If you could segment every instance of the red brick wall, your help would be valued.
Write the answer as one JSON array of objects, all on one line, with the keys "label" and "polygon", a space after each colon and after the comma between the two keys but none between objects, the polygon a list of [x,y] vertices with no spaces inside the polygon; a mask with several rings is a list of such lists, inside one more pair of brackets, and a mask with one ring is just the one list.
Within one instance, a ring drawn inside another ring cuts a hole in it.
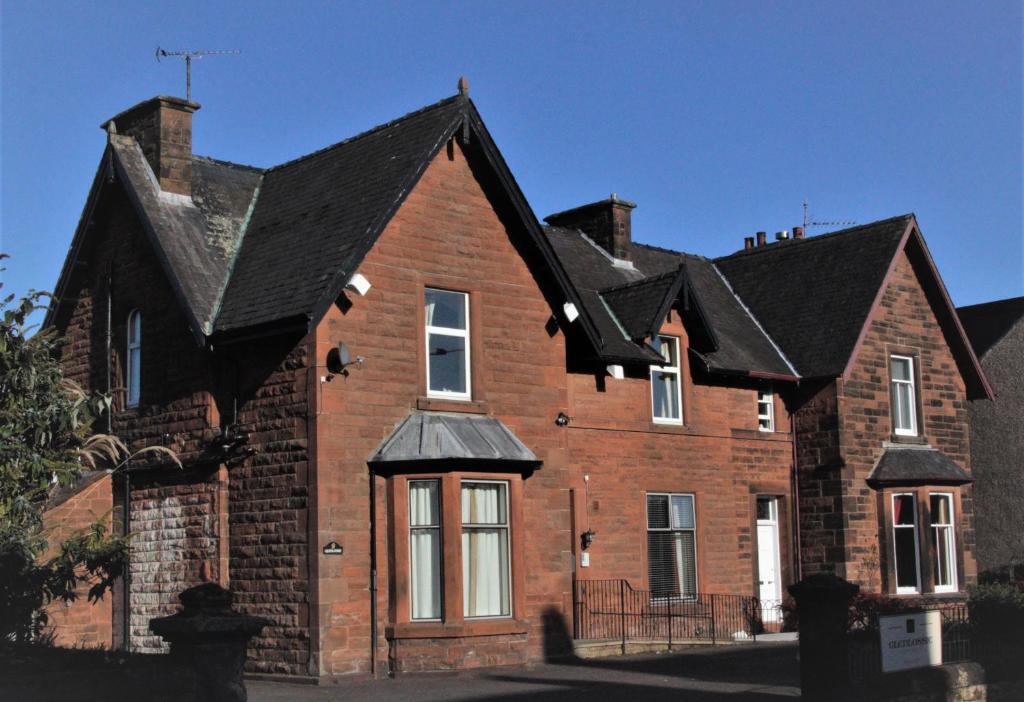
[{"label": "red brick wall", "polygon": [[[55,634],[54,643],[59,646],[91,648],[110,648],[112,644],[112,594],[108,592],[103,599],[93,603],[88,602],[88,583],[77,590],[79,599],[72,603],[67,604],[56,602],[47,607],[49,626]],[[49,546],[48,555],[52,555],[59,544],[78,530],[88,528],[91,524],[102,520],[110,526],[112,503],[111,477],[104,476],[86,486],[83,490],[44,514],[44,527],[47,531]]]},{"label": "red brick wall", "polygon": [[[515,662],[542,655],[542,613],[552,607],[560,611],[571,588],[568,551],[571,547],[565,432],[554,425],[557,412],[567,410],[563,335],[544,330],[552,312],[515,245],[526,235],[500,216],[456,144],[436,157],[358,270],[374,285],[365,298],[353,295],[350,309],[332,308],[316,330],[316,365],[322,366],[331,347],[344,340],[353,354],[367,357],[364,366],[319,387],[317,396],[316,551],[333,539],[345,547],[345,555],[317,557],[320,670],[328,675],[368,671],[370,651],[368,458],[424,394],[421,297],[423,286],[437,286],[470,292],[474,399],[484,403],[474,407],[501,419],[545,464],[524,482],[525,567],[520,579],[525,589],[524,610],[514,616],[530,620],[529,633],[449,639],[403,639],[387,643],[384,634],[390,605],[386,479],[377,478],[380,661],[391,659],[398,670],[456,667]],[[433,403],[434,410],[453,406]]]},{"label": "red brick wall", "polygon": [[[728,386],[688,369],[684,360],[684,426],[655,425],[651,420],[651,388],[648,374],[641,371],[618,381],[599,372],[597,376],[578,373],[569,375],[572,421],[568,428],[570,454],[577,497],[577,532],[591,528],[597,535],[590,549],[590,567],[580,569],[577,577],[590,579],[627,578],[634,588],[648,590],[646,543],[646,492],[694,493],[697,522],[698,587],[703,593],[756,595],[757,567],[755,495],[778,496],[784,514],[780,520],[781,558],[785,583],[793,577],[792,555],[786,543],[790,532],[792,447],[787,410],[778,394],[775,399],[775,433],[757,432],[757,383],[738,381]],[[680,338],[681,349],[686,347],[686,333],[675,312],[660,331]],[[589,474],[588,486],[581,478]]]}]

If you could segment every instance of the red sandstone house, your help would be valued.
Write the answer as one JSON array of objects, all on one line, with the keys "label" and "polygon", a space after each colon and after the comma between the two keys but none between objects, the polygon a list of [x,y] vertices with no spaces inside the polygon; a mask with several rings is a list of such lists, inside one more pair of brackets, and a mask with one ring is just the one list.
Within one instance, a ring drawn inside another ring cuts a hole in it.
[{"label": "red sandstone house", "polygon": [[146,623],[175,609],[178,592],[205,579],[231,588],[237,607],[275,622],[250,648],[251,671],[300,676],[468,667],[525,661],[565,652],[573,625],[574,582],[625,578],[648,604],[697,601],[705,592],[779,600],[787,584],[814,572],[834,572],[878,592],[954,596],[975,578],[967,401],[991,394],[912,214],[825,235],[749,239],[739,252],[715,260],[633,242],[630,203],[614,196],[537,221],[464,88],[460,94],[294,161],[263,170],[198,156],[190,150],[194,103],[164,96],[145,101],[105,122],[106,146],[46,322],[66,335],[65,372],[88,388],[116,394],[111,428],[134,445],[163,444],[179,452],[186,469],[141,464],[123,476],[100,475],[49,513],[67,528],[112,505],[117,523],[134,534],[130,573],[118,594],[90,610],[83,602],[56,616],[58,641],[161,651]]}]

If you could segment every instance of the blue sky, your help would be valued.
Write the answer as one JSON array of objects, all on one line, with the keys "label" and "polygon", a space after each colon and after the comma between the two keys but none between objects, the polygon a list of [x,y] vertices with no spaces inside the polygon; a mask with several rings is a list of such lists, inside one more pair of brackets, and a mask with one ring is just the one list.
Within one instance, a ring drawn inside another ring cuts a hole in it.
[{"label": "blue sky", "polygon": [[184,65],[154,59],[155,48],[239,48],[242,54],[198,60],[193,68],[193,98],[203,105],[194,122],[194,152],[263,167],[294,158],[454,93],[458,75],[468,76],[471,94],[538,217],[615,194],[639,203],[633,218],[635,240],[711,256],[730,253],[758,229],[773,232],[800,224],[804,197],[817,219],[866,222],[914,210],[955,303],[961,305],[1024,294],[1024,223],[1022,219],[1022,16],[1021,2],[674,2],[588,3],[558,2],[306,3],[130,2],[51,3],[7,0],[2,4],[2,169],[0,250],[9,253],[4,291],[53,288],[103,148],[99,122],[153,94],[184,94]]}]

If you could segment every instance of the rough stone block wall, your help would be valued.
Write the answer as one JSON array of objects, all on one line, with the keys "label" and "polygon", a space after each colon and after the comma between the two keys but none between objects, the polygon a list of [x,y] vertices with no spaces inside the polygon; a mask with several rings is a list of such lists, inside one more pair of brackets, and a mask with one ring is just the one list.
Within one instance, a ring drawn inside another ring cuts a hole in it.
[{"label": "rough stone block wall", "polygon": [[[108,592],[102,600],[90,603],[88,599],[88,583],[77,589],[78,599],[72,603],[53,602],[47,609],[50,627],[54,634],[54,643],[59,646],[81,648],[110,648],[112,644],[112,593]],[[112,513],[112,498],[111,477],[107,475],[87,483],[81,490],[43,514],[44,527],[47,531],[49,546],[47,556],[53,555],[61,542],[79,530],[85,529],[97,521],[110,525]]]},{"label": "rough stone block wall", "polygon": [[218,552],[218,534],[216,512],[216,483],[203,481],[195,475],[184,481],[177,475],[169,483],[165,480],[133,487],[131,495],[130,530],[131,534],[130,601],[131,651],[143,653],[167,652],[169,648],[160,638],[149,631],[149,621],[153,618],[173,614],[180,610],[179,594],[187,588],[212,579]]}]

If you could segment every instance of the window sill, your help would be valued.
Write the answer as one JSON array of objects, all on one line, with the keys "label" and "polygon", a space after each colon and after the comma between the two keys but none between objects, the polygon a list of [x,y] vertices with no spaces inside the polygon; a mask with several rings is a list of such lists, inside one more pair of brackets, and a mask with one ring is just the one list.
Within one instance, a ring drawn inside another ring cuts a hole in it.
[{"label": "window sill", "polygon": [[928,445],[927,439],[921,435],[906,435],[890,434],[890,442],[897,444],[920,445]]},{"label": "window sill", "polygon": [[436,622],[406,623],[389,625],[385,631],[387,638],[392,639],[460,638],[464,637],[521,634],[528,632],[528,623],[508,618],[471,621],[466,621],[462,623],[446,623]]},{"label": "window sill", "polygon": [[732,438],[741,438],[771,441],[791,441],[791,433],[787,431],[770,431],[759,429],[750,429],[732,428],[730,431]]},{"label": "window sill", "polygon": [[490,412],[488,403],[482,401],[462,400],[456,400],[452,399],[423,397],[417,397],[416,404],[416,408],[420,410],[425,410],[449,412],[457,412],[481,414],[487,414]]}]

